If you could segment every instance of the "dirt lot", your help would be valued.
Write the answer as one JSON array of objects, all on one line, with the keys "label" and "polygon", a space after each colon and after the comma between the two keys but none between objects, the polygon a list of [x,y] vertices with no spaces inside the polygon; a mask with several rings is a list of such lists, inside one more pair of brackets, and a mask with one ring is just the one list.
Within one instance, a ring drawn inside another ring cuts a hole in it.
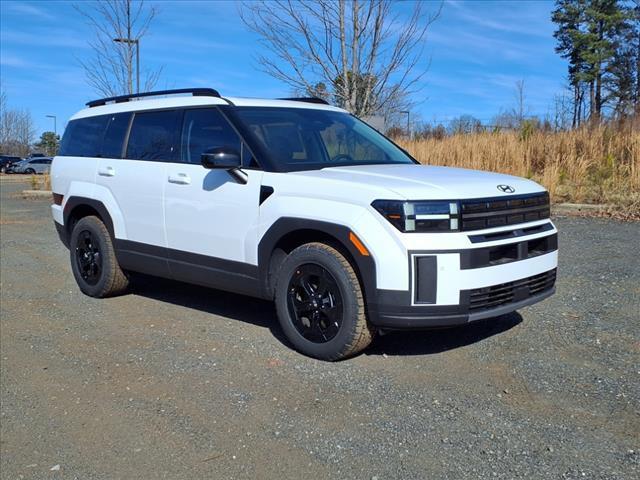
[{"label": "dirt lot", "polygon": [[470,478],[638,478],[640,463],[640,224],[581,218],[557,218],[561,245],[558,293],[549,300],[516,313],[458,330],[387,334],[362,356],[332,365],[297,355],[282,338],[271,303],[167,281],[139,278],[131,294],[107,300],[95,300],[80,294],[69,270],[68,253],[57,240],[46,200],[24,200],[14,195],[23,185],[2,182],[0,209],[1,256],[0,391],[0,478],[5,479],[314,478],[401,479]]}]

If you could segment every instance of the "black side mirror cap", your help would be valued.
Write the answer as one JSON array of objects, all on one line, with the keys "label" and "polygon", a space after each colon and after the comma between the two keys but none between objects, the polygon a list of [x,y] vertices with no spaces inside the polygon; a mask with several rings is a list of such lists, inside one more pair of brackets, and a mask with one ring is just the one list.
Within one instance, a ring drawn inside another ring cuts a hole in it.
[{"label": "black side mirror cap", "polygon": [[229,147],[221,147],[209,150],[201,154],[201,163],[204,168],[211,169],[235,169],[241,167],[241,158],[240,154],[236,149]]}]

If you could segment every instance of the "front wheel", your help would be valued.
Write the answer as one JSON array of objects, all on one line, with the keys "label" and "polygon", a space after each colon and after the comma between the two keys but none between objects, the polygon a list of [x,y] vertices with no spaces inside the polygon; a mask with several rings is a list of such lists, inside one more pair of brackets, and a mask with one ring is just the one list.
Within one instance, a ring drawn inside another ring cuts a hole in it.
[{"label": "front wheel", "polygon": [[117,260],[110,234],[102,221],[95,216],[88,216],[82,218],[75,224],[70,237],[70,258],[73,275],[81,291],[87,295],[94,297],[101,298],[122,294],[127,288],[129,280],[120,267]]},{"label": "front wheel", "polygon": [[371,342],[375,332],[367,322],[363,296],[358,278],[351,264],[339,251],[328,245],[320,243],[310,243],[297,248],[286,258],[278,274],[275,297],[279,321],[286,336],[299,351],[307,355],[324,360],[334,361],[354,355],[365,349]]}]

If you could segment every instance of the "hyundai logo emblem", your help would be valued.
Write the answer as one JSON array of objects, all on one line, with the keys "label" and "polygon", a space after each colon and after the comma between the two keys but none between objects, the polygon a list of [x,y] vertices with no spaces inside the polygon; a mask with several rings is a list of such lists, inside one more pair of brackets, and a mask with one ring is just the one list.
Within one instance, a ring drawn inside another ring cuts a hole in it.
[{"label": "hyundai logo emblem", "polygon": [[499,185],[497,186],[498,190],[499,190],[504,193],[514,193],[515,191],[516,190],[512,187],[508,185]]}]

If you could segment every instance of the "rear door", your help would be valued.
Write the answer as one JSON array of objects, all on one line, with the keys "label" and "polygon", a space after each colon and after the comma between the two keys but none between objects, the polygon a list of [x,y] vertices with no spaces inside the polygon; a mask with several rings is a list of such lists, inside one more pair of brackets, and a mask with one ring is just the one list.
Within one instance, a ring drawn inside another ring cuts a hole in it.
[{"label": "rear door", "polygon": [[[115,200],[123,216],[127,238],[117,241],[119,258],[124,265],[135,270],[165,276],[169,273],[166,258],[166,239],[164,228],[163,188],[166,175],[167,162],[173,161],[177,152],[176,143],[176,131],[179,125],[179,111],[172,110],[141,112],[113,115],[105,135],[103,158],[98,161],[97,174],[97,184],[109,189]],[[126,146],[122,149],[122,139],[128,130]]]},{"label": "rear door", "polygon": [[248,178],[246,184],[240,183],[224,169],[205,169],[200,162],[201,153],[219,147],[232,147],[242,154],[244,165],[254,164],[249,151],[235,131],[216,107],[184,110],[180,144],[181,150],[179,162],[168,164],[165,179],[165,207],[166,231],[171,271],[176,278],[227,288],[231,290],[243,290],[233,285],[234,279],[241,282],[244,276],[252,277],[257,267],[256,249],[260,188],[263,171],[254,169],[243,168]]}]

